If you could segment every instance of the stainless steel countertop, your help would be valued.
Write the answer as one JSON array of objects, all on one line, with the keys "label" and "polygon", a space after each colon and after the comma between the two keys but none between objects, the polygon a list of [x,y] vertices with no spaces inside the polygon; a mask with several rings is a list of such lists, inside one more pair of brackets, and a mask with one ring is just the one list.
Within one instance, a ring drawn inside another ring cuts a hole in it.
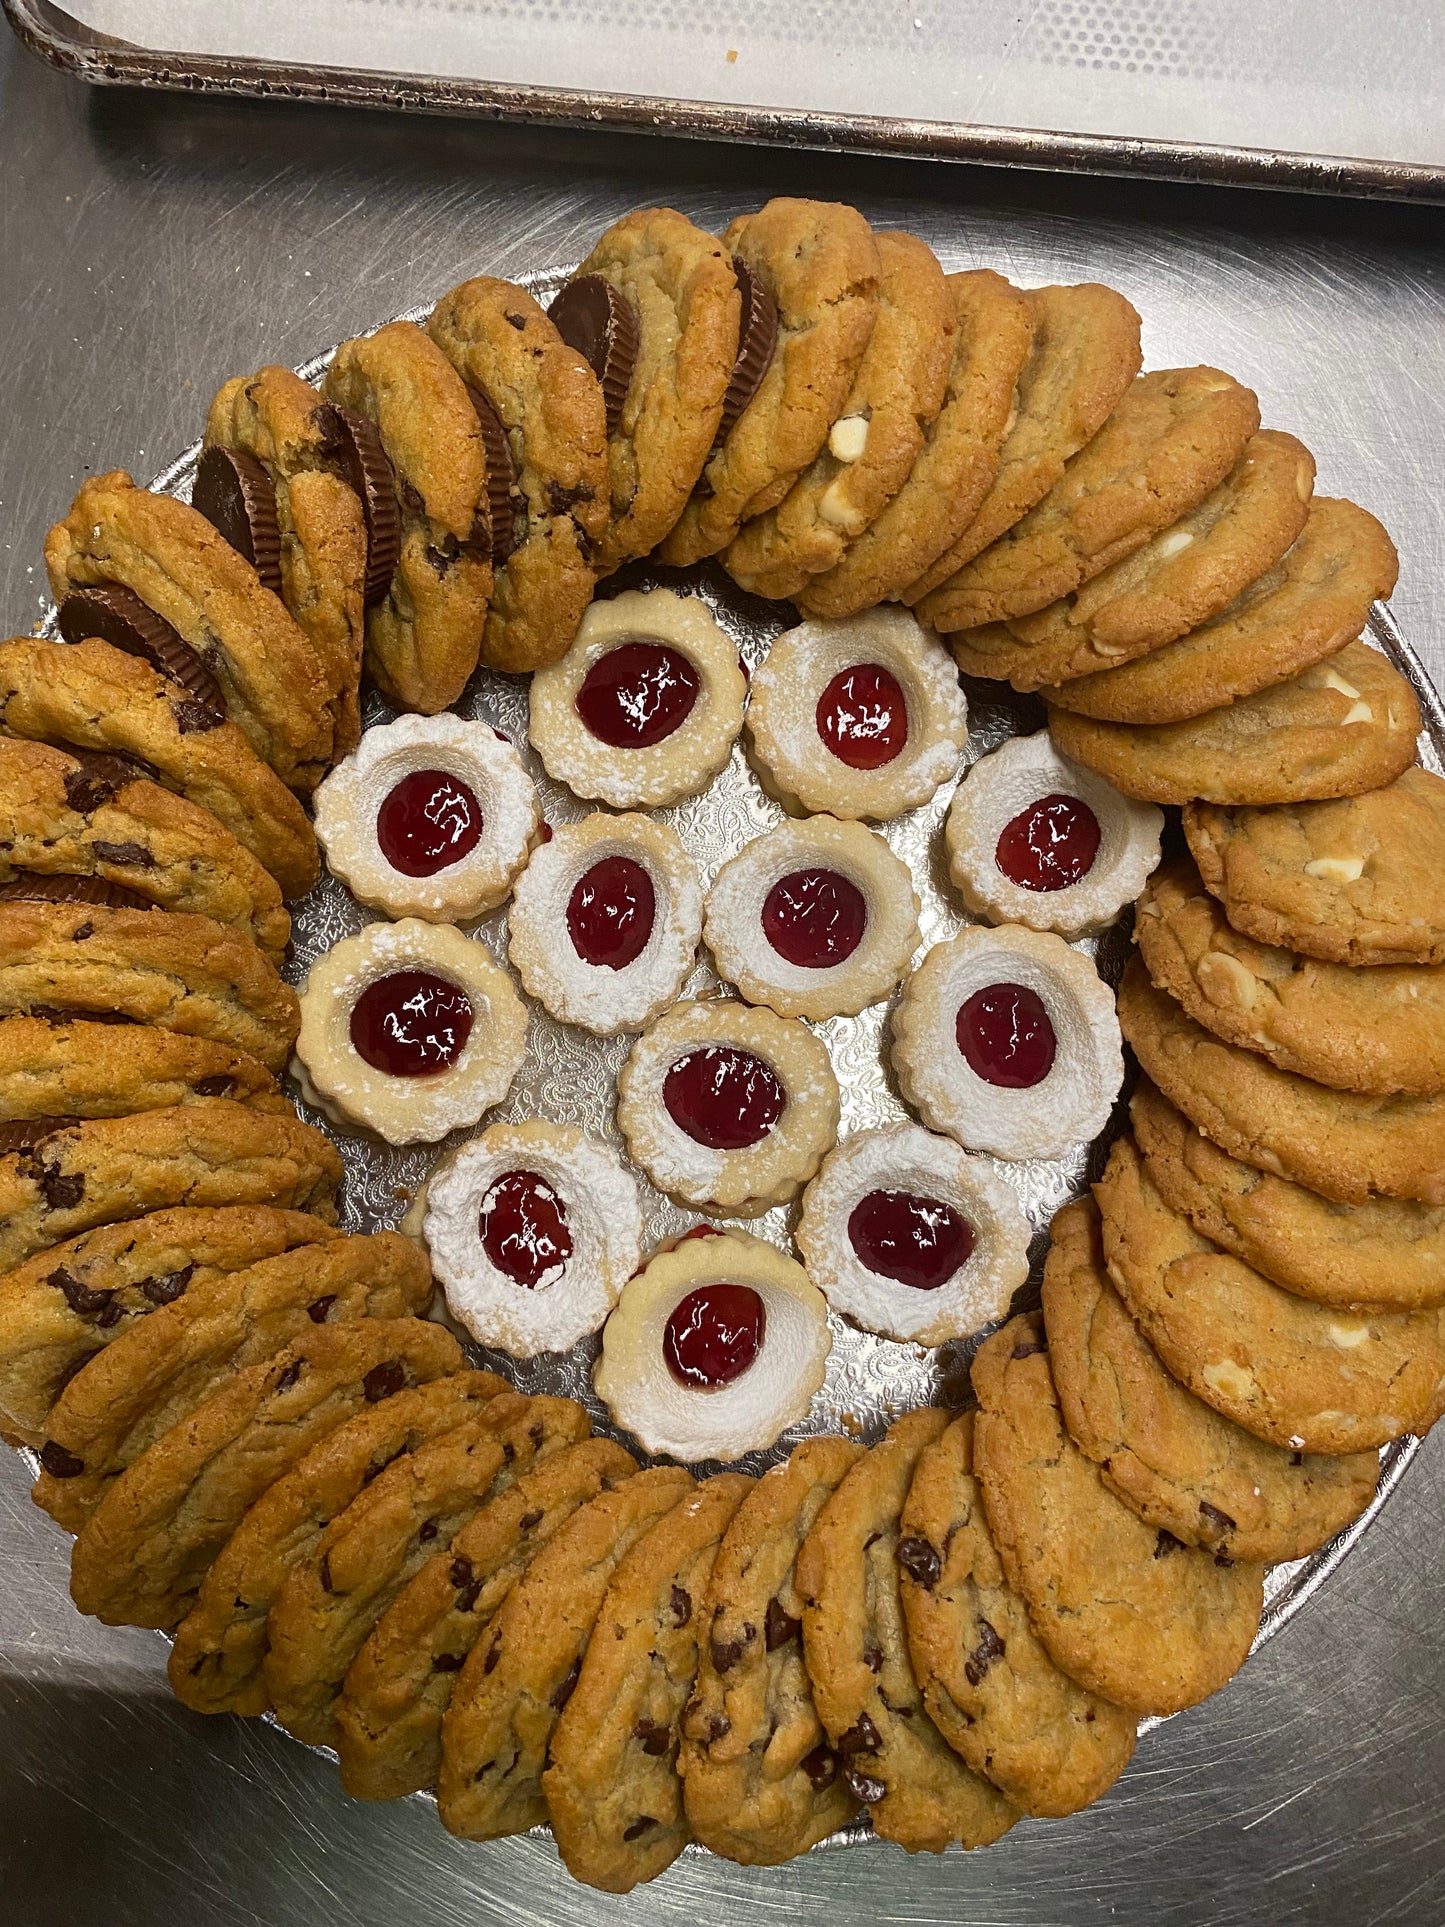
[{"label": "stainless steel countertop", "polygon": [[[1149,362],[1215,361],[1258,388],[1268,423],[1298,431],[1318,455],[1322,492],[1348,494],[1382,515],[1404,557],[1394,614],[1445,681],[1445,280],[1437,211],[845,159],[154,96],[96,95],[42,67],[6,42],[0,46],[0,423],[0,606],[8,629],[25,629],[44,605],[41,536],[87,470],[122,465],[147,478],[198,434],[205,405],[222,378],[273,359],[292,363],[482,269],[507,274],[573,258],[624,208],[666,199],[710,224],[779,190],[855,200],[873,220],[912,225],[952,264],[991,263],[1023,281],[1099,277],[1127,291],[1143,312]],[[30,1505],[20,1462],[0,1454],[0,1927],[300,1927],[322,1920],[376,1927],[627,1922],[633,1927],[732,1919],[1050,1927],[1429,1924],[1445,1920],[1445,1841],[1436,1818],[1445,1763],[1442,1522],[1445,1449],[1430,1441],[1355,1556],[1222,1695],[1148,1735],[1125,1779],[1101,1805],[1067,1822],[1028,1822],[986,1854],[914,1860],[875,1844],[765,1872],[693,1855],[623,1902],[572,1885],[546,1842],[461,1846],[419,1800],[373,1809],[343,1799],[332,1767],[263,1725],[192,1717],[169,1699],[159,1640],[82,1621],[69,1605],[61,1535]]]}]

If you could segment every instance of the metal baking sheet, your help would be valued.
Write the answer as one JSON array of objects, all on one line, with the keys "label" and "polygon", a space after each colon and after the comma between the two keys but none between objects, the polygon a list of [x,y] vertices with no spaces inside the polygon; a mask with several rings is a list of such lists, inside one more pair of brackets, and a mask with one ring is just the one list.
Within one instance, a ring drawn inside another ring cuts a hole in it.
[{"label": "metal baking sheet", "polygon": [[[1431,0],[1413,0],[1384,19],[1350,7],[1259,10],[1238,0],[1231,10],[1167,0],[1046,0],[1024,13],[1000,2],[960,34],[950,0],[894,0],[887,18],[879,5],[788,8],[784,0],[734,0],[714,13],[679,4],[586,10],[494,5],[480,9],[473,37],[503,36],[516,74],[504,79],[458,77],[443,59],[435,72],[250,54],[242,18],[203,9],[182,50],[163,50],[93,28],[46,0],[2,0],[13,29],[35,53],[91,83],[446,114],[871,154],[902,154],[1009,166],[1425,201],[1445,200],[1445,160],[1435,138],[1440,86]],[[409,18],[370,3],[321,43],[346,45],[359,20],[385,34],[388,52],[406,59]],[[609,33],[618,39],[612,58],[584,85],[570,52]],[[632,78],[670,61],[675,92],[633,90]],[[752,32],[756,101],[737,86],[739,47]],[[873,111],[883,68],[896,77],[887,111]],[[550,58],[570,68],[564,83],[549,79],[548,32],[559,35]],[[922,85],[937,102],[932,116],[915,112]],[[773,70],[796,63],[780,101]],[[106,17],[145,19],[133,0]],[[991,124],[1002,98],[1019,123]],[[1341,150],[1312,151],[1325,128]],[[429,26],[424,8],[411,18],[418,34]]]}]

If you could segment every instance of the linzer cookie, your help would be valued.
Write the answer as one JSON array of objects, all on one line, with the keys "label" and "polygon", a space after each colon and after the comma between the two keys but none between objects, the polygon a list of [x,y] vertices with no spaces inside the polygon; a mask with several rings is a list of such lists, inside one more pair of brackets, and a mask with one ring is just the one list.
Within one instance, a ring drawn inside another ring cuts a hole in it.
[{"label": "linzer cookie", "polygon": [[[212,713],[218,692],[226,714],[289,786],[309,790],[322,773],[334,746],[330,692],[316,649],[248,561],[226,542],[200,512],[174,498],[139,489],[123,470],[88,479],[77,495],[68,516],[46,536],[45,557],[63,634],[71,641],[96,636],[152,661]],[[150,613],[150,621],[127,600],[127,592]],[[82,592],[80,602],[66,607],[74,591]]]},{"label": "linzer cookie", "polygon": [[[492,555],[496,576],[480,651],[489,667],[523,672],[553,661],[568,650],[591,596],[594,581],[593,548],[607,526],[609,511],[606,407],[600,382],[581,354],[569,346],[526,290],[506,281],[477,276],[442,297],[427,323],[429,334],[468,386],[484,426],[492,507]],[[504,502],[499,485],[504,470],[509,484]]]},{"label": "linzer cookie", "polygon": [[798,586],[793,599],[811,616],[835,618],[851,615],[907,590],[918,574],[968,526],[995,475],[1014,407],[1017,381],[1028,355],[1034,325],[1029,298],[992,270],[981,269],[947,276],[952,348],[941,407],[922,427],[922,443],[902,484],[861,532],[842,531],[843,549],[833,565]]},{"label": "linzer cookie", "polygon": [[549,308],[549,318],[570,347],[582,354],[601,382],[607,411],[608,522],[595,544],[592,560],[599,576],[652,549],[667,535],[685,506],[715,440],[738,349],[741,301],[731,258],[720,242],[669,208],[633,211],[606,231]]},{"label": "linzer cookie", "polygon": [[879,266],[877,246],[864,218],[849,206],[776,198],[758,213],[734,220],[722,238],[735,260],[743,302],[743,327],[738,356],[723,413],[721,438],[683,515],[659,550],[662,561],[684,566],[727,547],[743,522],[777,506],[824,445],[833,422],[841,415],[876,321]]},{"label": "linzer cookie", "polygon": [[209,812],[267,868],[287,899],[304,895],[315,882],[320,867],[317,845],[302,805],[252,748],[240,729],[200,706],[169,678],[146,662],[96,638],[67,645],[28,636],[0,642],[0,729],[13,736],[127,758],[135,771]]},{"label": "linzer cookie", "polygon": [[[376,523],[375,554],[389,581],[399,543],[399,516],[388,472],[370,492],[362,476],[355,487],[344,459],[342,475],[335,473],[337,435],[316,391],[289,369],[269,364],[253,376],[227,381],[211,403],[192,501],[280,596],[317,651],[331,690],[334,759],[347,754],[361,734],[358,693],[364,637],[363,596],[367,581],[371,524]],[[378,445],[372,459],[385,472],[385,458]]]},{"label": "linzer cookie", "polygon": [[[62,749],[0,737],[0,820],[6,824],[5,847],[0,854],[0,890],[7,900],[66,900],[64,892],[77,883],[119,887],[119,907],[155,907],[205,916],[250,938],[277,964],[283,959],[291,927],[274,878],[210,813],[139,775],[128,761],[105,751]],[[92,901],[116,901],[103,892]]]},{"label": "linzer cookie", "polygon": [[1363,631],[1372,601],[1391,594],[1399,567],[1393,543],[1375,518],[1348,501],[1314,497],[1302,532],[1282,559],[1259,576],[1221,612],[1166,645],[1116,667],[1102,667],[1044,692],[1049,701],[1076,713],[1106,721],[1159,725],[1199,716],[1295,676],[1338,651]]},{"label": "linzer cookie", "polygon": [[[1229,473],[1260,422],[1255,394],[1217,369],[1200,367],[1157,371],[1138,377],[1088,446],[1074,457],[1050,492],[1002,538],[917,604],[922,619],[947,632],[1029,614],[1077,590],[1201,503]],[[990,673],[975,667],[966,642],[955,646],[961,666],[973,673]]]},{"label": "linzer cookie", "polygon": [[78,1119],[125,1115],[180,1104],[226,1098],[265,1111],[287,1113],[290,1108],[272,1076],[255,1056],[222,1044],[149,1026],[62,1019],[18,1014],[0,1019],[0,1120],[6,1123],[61,1116]]},{"label": "linzer cookie", "polygon": [[942,407],[953,354],[955,318],[951,292],[936,258],[924,242],[900,232],[875,235],[879,259],[877,320],[848,395],[823,447],[778,506],[748,523],[726,552],[725,565],[736,583],[749,592],[781,600],[797,594],[811,578],[834,568],[851,540],[861,535],[905,483],[924,444],[924,434]]},{"label": "linzer cookie", "polygon": [[205,916],[61,902],[0,901],[0,1016],[24,1013],[145,1023],[223,1044],[254,1056],[274,1073],[284,1068],[299,1027],[299,999],[250,940]]},{"label": "linzer cookie", "polygon": [[1139,315],[1122,295],[1098,283],[1036,288],[1025,294],[1032,329],[1028,355],[1017,376],[1015,401],[1006,427],[995,473],[967,526],[903,593],[903,600],[913,605],[996,540],[1056,485],[1069,459],[1095,435],[1129,387],[1141,367]]},{"label": "linzer cookie", "polygon": [[1105,569],[1083,587],[1035,613],[970,631],[956,643],[961,664],[975,673],[1004,678],[1023,691],[1110,669],[1165,645],[1223,611],[1284,556],[1306,522],[1313,487],[1314,459],[1293,436],[1265,430],[1250,437],[1232,470],[1208,496],[1131,555]]},{"label": "linzer cookie", "polygon": [[366,669],[382,691],[403,707],[434,713],[456,701],[475,667],[493,585],[493,532],[488,497],[488,466],[481,424],[464,383],[438,348],[415,323],[398,321],[339,347],[323,382],[327,402],[318,419],[327,460],[359,493],[367,520]]}]

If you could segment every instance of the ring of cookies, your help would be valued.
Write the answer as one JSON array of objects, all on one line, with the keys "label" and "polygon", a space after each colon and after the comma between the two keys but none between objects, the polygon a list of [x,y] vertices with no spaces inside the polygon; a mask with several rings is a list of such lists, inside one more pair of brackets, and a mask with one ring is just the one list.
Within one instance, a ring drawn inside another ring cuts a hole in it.
[{"label": "ring of cookies", "polygon": [[[619,1894],[662,1873],[692,1840],[745,1865],[783,1862],[860,1817],[909,1851],[988,1845],[1024,1816],[1066,1816],[1104,1794],[1131,1759],[1139,1718],[1191,1707],[1234,1675],[1260,1628],[1266,1566],[1315,1553],[1367,1510],[1388,1443],[1429,1429],[1445,1404],[1445,783],[1416,764],[1421,715],[1409,683],[1361,633],[1396,577],[1394,546],[1365,509],[1314,495],[1314,460],[1231,376],[1208,366],[1141,372],[1138,315],[1101,285],[1020,289],[986,268],[947,275],[926,245],[838,205],[778,199],[714,237],[665,208],[619,220],[549,304],[485,275],[334,353],[318,389],[278,366],[227,382],[212,404],[190,502],[99,474],[46,539],[55,633],[0,642],[0,1432],[39,1459],[34,1498],[72,1536],[72,1596],[84,1613],[171,1633],[170,1683],[195,1711],[271,1714],[370,1800],[430,1789],[452,1833],[487,1840],[547,1823],[577,1879]],[[953,1409],[902,1410],[873,1445],[809,1424],[844,1320],[894,1344],[972,1354]],[[526,1057],[530,999],[560,1026],[615,1039],[618,1147],[560,1118],[494,1118]],[[300,1094],[358,1146],[449,1142],[397,1230],[341,1231],[342,1156],[282,1087],[288,1063]],[[1111,1129],[1128,1045],[1140,1073],[1098,1183],[1053,1215],[1040,1299],[1031,1296],[1022,1160],[1066,1157]],[[683,570],[713,557],[742,592],[795,607],[751,662],[692,578],[645,590],[606,581],[643,557]],[[897,1081],[896,1122],[847,1132],[831,1024],[889,1004],[875,1077]],[[956,895],[955,934],[920,938],[918,880],[887,839],[904,816],[953,796],[931,856]],[[1048,729],[969,757],[964,672],[1042,696]],[[289,912],[323,871],[361,912],[295,989],[285,978]],[[589,1410],[477,1367],[460,1334],[506,1365],[580,1349],[617,1437],[594,1436]],[[756,796],[752,833],[706,876],[686,812],[731,762]],[[528,745],[453,711],[473,677],[531,674]],[[1135,903],[1137,946],[1115,997],[1086,947]],[[530,747],[583,811],[552,834],[521,752]],[[647,1182],[701,1220],[648,1251]],[[510,973],[474,926],[510,901]],[[740,1223],[787,1206],[786,1249]],[[723,989],[687,993],[704,942]]]}]

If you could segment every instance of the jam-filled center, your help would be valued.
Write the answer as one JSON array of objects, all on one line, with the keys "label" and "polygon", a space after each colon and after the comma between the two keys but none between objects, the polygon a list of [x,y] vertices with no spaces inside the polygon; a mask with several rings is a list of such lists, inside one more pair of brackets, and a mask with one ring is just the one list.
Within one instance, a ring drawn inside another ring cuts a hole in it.
[{"label": "jam-filled center", "polygon": [[656,909],[654,884],[646,868],[630,857],[616,854],[604,857],[587,869],[573,886],[566,909],[567,930],[578,957],[588,964],[619,971],[632,963],[646,947],[654,926]]},{"label": "jam-filled center", "polygon": [[376,837],[383,856],[394,869],[409,877],[428,877],[457,863],[474,849],[482,835],[483,817],[476,793],[462,778],[441,769],[420,769],[409,772],[386,795],[377,813]]},{"label": "jam-filled center", "polygon": [[1089,873],[1097,857],[1102,833],[1095,813],[1085,801],[1057,791],[1042,797],[1008,821],[997,841],[995,860],[1000,871],[1017,886],[1036,892],[1050,892],[1075,885]]},{"label": "jam-filled center", "polygon": [[889,670],[875,663],[862,663],[839,672],[826,685],[818,701],[815,713],[817,732],[828,750],[848,767],[865,771],[879,769],[896,758],[904,749],[908,736],[907,702],[899,682]]},{"label": "jam-filled center", "polygon": [[681,1299],[667,1320],[663,1336],[664,1359],[675,1381],[691,1389],[714,1390],[737,1379],[754,1361],[764,1340],[767,1313],[761,1296],[749,1286],[718,1281],[697,1288]]},{"label": "jam-filled center", "polygon": [[763,934],[782,959],[805,970],[826,970],[852,956],[862,941],[869,909],[858,886],[833,870],[793,870],[776,882],[763,901]]},{"label": "jam-filled center", "polygon": [[956,1012],[956,1037],[959,1050],[977,1076],[996,1087],[1014,1089],[1031,1087],[1042,1081],[1053,1067],[1056,1051],[1056,1035],[1045,1005],[1034,989],[1014,983],[993,983],[972,994]]},{"label": "jam-filled center", "polygon": [[785,1093],[771,1065],[751,1053],[731,1046],[704,1046],[674,1061],[663,1080],[663,1101],[671,1117],[683,1132],[705,1148],[722,1151],[742,1149],[759,1142],[774,1127],[786,1104]]},{"label": "jam-filled center", "polygon": [[940,1289],[968,1259],[974,1247],[974,1229],[956,1210],[942,1201],[902,1190],[878,1189],[863,1197],[850,1214],[847,1230],[854,1252],[866,1269],[912,1288],[927,1291]]},{"label": "jam-filled center", "polygon": [[607,745],[622,749],[644,749],[658,744],[679,728],[691,712],[701,688],[697,672],[684,655],[665,645],[640,639],[625,642],[603,654],[589,669],[575,697],[575,710],[591,733]]},{"label": "jam-filled center", "polygon": [[574,1248],[566,1210],[553,1188],[535,1172],[515,1169],[495,1179],[484,1195],[479,1212],[479,1234],[485,1254],[493,1267],[522,1288],[539,1290],[560,1280]]},{"label": "jam-filled center", "polygon": [[359,1054],[372,1068],[398,1077],[424,1077],[438,1074],[453,1067],[463,1052],[472,1029],[473,1009],[468,997],[455,985],[425,970],[403,970],[375,980],[361,994],[353,1008],[350,1021],[351,1042]]}]

